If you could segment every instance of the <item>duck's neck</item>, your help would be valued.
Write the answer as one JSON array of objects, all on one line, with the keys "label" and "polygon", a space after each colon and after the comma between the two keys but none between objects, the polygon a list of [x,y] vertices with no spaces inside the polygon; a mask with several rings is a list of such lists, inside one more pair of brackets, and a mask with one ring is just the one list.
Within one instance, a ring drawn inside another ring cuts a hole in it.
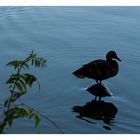
[{"label": "duck's neck", "polygon": [[116,60],[112,59],[107,59],[107,61],[106,59],[107,63],[113,66],[118,67],[118,64]]},{"label": "duck's neck", "polygon": [[106,61],[112,61],[112,57],[110,55],[106,55]]},{"label": "duck's neck", "polygon": [[116,61],[113,59],[107,59],[107,62],[111,69],[110,68],[111,72],[112,77],[113,76],[117,74],[119,70],[119,67],[117,61]]},{"label": "duck's neck", "polygon": [[113,59],[111,58],[106,58],[106,61],[109,62],[113,61]]},{"label": "duck's neck", "polygon": [[107,59],[106,61],[111,64],[117,65],[117,61],[113,59]]}]

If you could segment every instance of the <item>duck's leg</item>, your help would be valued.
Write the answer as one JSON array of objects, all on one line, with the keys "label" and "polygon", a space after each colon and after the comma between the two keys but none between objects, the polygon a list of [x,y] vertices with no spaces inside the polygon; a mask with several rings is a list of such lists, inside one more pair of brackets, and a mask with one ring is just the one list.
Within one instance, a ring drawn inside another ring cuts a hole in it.
[{"label": "duck's leg", "polygon": [[97,97],[96,95],[94,100],[96,101]]},{"label": "duck's leg", "polygon": [[101,80],[100,80],[99,84],[102,85]]},{"label": "duck's leg", "polygon": [[99,84],[101,83],[96,79],[96,83]]},{"label": "duck's leg", "polygon": [[101,96],[99,96],[99,101],[101,101]]}]

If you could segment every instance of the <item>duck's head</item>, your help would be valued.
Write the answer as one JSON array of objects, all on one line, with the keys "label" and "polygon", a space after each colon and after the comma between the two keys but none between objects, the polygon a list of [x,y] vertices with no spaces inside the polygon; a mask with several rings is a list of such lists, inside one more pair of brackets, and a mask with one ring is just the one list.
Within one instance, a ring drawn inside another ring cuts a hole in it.
[{"label": "duck's head", "polygon": [[121,60],[117,55],[115,51],[109,51],[106,55],[106,59],[109,60],[115,59],[119,61],[121,61]]}]

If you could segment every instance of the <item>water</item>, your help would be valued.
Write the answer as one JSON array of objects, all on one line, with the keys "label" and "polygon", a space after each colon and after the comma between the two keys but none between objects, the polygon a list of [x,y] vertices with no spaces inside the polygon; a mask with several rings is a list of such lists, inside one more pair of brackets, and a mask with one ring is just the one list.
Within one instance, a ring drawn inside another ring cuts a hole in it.
[{"label": "water", "polygon": [[[4,83],[11,71],[4,65],[12,59],[22,59],[30,53],[33,48],[40,56],[45,57],[48,61],[48,68],[41,70],[32,70],[38,77],[41,84],[41,90],[39,91],[35,88],[31,90],[33,92],[23,97],[25,103],[32,106],[55,122],[64,133],[90,133],[94,134],[113,133],[140,133],[140,114],[139,101],[140,97],[139,90],[140,75],[139,77],[140,67],[140,38],[140,7],[0,7],[0,30],[1,34],[0,39],[0,50],[1,81],[0,79],[1,93],[0,100],[3,101],[7,95],[7,88]],[[83,64],[87,63],[95,59],[101,58],[105,59],[105,53],[110,50],[115,50],[122,60],[119,64],[120,68],[119,74],[115,77],[104,81],[104,84],[110,89],[114,96],[104,98],[105,106],[109,105],[112,109],[114,111],[113,118],[110,118],[109,123],[103,121],[103,119],[94,115],[98,113],[98,109],[87,117],[85,113],[81,118],[78,117],[80,113],[71,111],[73,107],[78,106],[83,109],[88,108],[94,97],[85,90],[87,86],[93,83],[93,81],[89,79],[78,79],[72,75],[72,72],[77,69]],[[62,133],[57,128],[48,121],[43,119],[39,127],[35,128],[32,120],[20,119],[15,121],[13,126],[6,131],[9,133]]]}]

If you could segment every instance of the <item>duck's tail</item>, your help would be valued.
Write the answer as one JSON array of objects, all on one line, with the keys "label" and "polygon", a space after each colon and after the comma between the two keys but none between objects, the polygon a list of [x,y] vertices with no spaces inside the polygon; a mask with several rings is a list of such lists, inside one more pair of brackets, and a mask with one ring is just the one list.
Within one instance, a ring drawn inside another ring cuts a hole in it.
[{"label": "duck's tail", "polygon": [[86,75],[85,68],[83,67],[77,70],[72,73],[74,75],[78,78],[81,78],[82,79],[86,77]]}]

